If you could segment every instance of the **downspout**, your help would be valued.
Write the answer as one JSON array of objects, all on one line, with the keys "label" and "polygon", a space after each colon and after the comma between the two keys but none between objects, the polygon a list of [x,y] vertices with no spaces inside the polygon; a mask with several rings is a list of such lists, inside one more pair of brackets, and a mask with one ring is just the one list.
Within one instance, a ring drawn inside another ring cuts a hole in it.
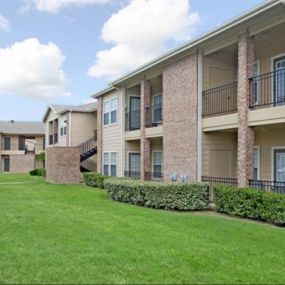
[{"label": "downspout", "polygon": [[203,77],[203,51],[199,49],[197,52],[198,62],[197,66],[198,72],[197,82],[198,90],[197,89],[198,96],[197,100],[198,104],[197,119],[197,180],[200,181],[202,180],[202,105]]}]

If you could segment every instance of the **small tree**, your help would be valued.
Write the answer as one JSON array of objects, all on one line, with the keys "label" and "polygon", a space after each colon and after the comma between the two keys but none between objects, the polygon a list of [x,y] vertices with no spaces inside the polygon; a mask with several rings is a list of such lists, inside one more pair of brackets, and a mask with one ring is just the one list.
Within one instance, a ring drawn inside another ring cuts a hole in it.
[{"label": "small tree", "polygon": [[36,155],[36,160],[38,161],[42,161],[43,163],[44,168],[45,166],[45,152],[41,152],[40,154]]}]

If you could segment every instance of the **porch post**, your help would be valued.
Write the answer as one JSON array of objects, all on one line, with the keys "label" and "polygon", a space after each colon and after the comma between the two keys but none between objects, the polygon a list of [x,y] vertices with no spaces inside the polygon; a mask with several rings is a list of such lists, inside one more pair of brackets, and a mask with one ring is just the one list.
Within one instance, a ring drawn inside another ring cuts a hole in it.
[{"label": "porch post", "polygon": [[248,109],[250,96],[250,92],[249,79],[253,73],[253,65],[255,58],[254,43],[252,38],[250,38],[247,31],[239,36],[238,47],[238,101],[238,156],[238,187],[246,187],[248,184],[248,179],[253,177],[253,163],[254,141],[254,129],[248,126]]},{"label": "porch post", "polygon": [[145,178],[145,172],[150,172],[150,140],[146,138],[145,132],[146,124],[146,107],[150,107],[150,103],[151,89],[149,81],[145,80],[144,79],[141,83],[141,108],[140,112],[141,112],[140,116],[141,120],[140,125],[141,131],[140,150],[141,154],[140,171],[140,177],[143,181]]}]

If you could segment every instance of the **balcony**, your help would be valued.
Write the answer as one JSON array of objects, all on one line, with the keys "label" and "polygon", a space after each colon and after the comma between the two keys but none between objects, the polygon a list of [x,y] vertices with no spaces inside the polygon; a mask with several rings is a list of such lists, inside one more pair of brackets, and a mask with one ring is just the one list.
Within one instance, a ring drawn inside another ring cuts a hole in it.
[{"label": "balcony", "polygon": [[237,112],[237,81],[229,84],[203,91],[202,98],[203,101],[202,112],[203,117],[218,115]]},{"label": "balcony", "polygon": [[140,121],[141,123],[140,116],[140,109],[138,109],[130,112],[126,112],[125,115],[125,131],[132,131],[139,130],[140,128]]},{"label": "balcony", "polygon": [[145,180],[148,181],[156,181],[158,182],[163,181],[164,177],[164,174],[159,172],[145,172]]},{"label": "balcony", "polygon": [[146,110],[146,127],[149,128],[160,126],[162,125],[163,121],[162,104],[162,103],[160,104],[152,105],[151,107],[147,107]]},{"label": "balcony", "polygon": [[250,79],[250,108],[253,109],[271,107],[276,107],[280,106],[285,105],[285,69],[282,69],[257,76]]}]

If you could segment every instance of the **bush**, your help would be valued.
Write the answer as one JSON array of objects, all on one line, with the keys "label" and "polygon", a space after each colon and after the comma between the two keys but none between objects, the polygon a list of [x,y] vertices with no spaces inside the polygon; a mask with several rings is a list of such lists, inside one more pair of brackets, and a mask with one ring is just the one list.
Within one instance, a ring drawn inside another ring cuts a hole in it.
[{"label": "bush", "polygon": [[28,173],[32,176],[41,176],[46,177],[46,169],[42,168],[38,168],[36,169],[32,170]]},{"label": "bush", "polygon": [[208,187],[206,184],[198,183],[175,183],[153,182],[147,182],[138,180],[124,179],[109,179],[104,181],[105,188],[112,199],[118,201],[148,207],[159,209],[182,210],[202,210],[206,208],[209,202],[209,196]]},{"label": "bush", "polygon": [[95,187],[99,188],[104,189],[104,180],[110,177],[97,173],[88,173],[88,172],[83,174],[84,178],[84,181],[87,186]]},{"label": "bush", "polygon": [[254,219],[271,223],[281,226],[285,226],[285,196],[279,194],[264,192],[252,189],[241,188],[237,188],[232,186],[222,185],[215,185],[214,188],[214,200],[217,211],[227,213],[231,215],[241,217]]}]

